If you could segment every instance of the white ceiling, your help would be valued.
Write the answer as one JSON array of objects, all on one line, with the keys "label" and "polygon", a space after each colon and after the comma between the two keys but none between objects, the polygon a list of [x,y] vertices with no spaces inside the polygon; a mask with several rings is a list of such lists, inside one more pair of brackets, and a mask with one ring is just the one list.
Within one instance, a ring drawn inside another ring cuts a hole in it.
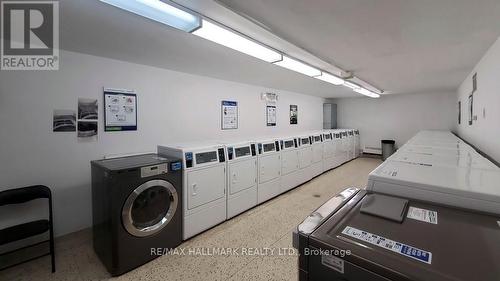
[{"label": "white ceiling", "polygon": [[255,20],[269,28],[271,32],[323,59],[334,63],[341,68],[354,71],[357,76],[379,88],[384,89],[392,93],[415,93],[445,90],[455,90],[500,34],[500,0],[378,0],[374,1],[356,0],[219,0],[222,4],[239,13]]},{"label": "white ceiling", "polygon": [[[67,50],[168,69],[232,81],[262,86],[271,89],[287,90],[300,93],[322,97],[351,97],[360,95],[342,87],[338,87],[282,68],[262,61],[184,32],[173,29],[158,23],[113,7],[96,0],[60,0],[60,32],[61,48]],[[64,61],[61,61],[61,69],[64,70]]]},{"label": "white ceiling", "polygon": [[[327,63],[333,63],[345,69],[355,71],[356,75],[382,89],[395,93],[407,93],[440,90],[455,90],[500,33],[500,1],[496,0],[379,0],[375,1],[357,0],[222,0],[224,4],[257,20],[270,29],[263,28],[234,13],[212,0],[177,0],[177,2],[238,30],[271,46],[333,73],[339,70]],[[105,4],[97,0],[60,0],[61,48],[68,50],[222,79],[303,93],[323,97],[358,97],[359,95],[343,87],[338,87],[264,62],[181,31],[176,30]]]}]

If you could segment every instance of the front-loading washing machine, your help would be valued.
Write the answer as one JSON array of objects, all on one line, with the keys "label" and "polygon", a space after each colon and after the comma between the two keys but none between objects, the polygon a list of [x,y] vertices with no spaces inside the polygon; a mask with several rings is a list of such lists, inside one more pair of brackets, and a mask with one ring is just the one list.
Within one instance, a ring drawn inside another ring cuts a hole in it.
[{"label": "front-loading washing machine", "polygon": [[308,181],[312,179],[313,175],[312,169],[313,153],[313,149],[311,143],[311,136],[307,135],[303,135],[297,138],[299,145],[298,149],[299,165],[299,171],[301,182],[301,184]]},{"label": "front-loading washing machine", "polygon": [[281,154],[279,140],[275,139],[257,140],[258,154],[258,185],[257,189],[258,199],[258,204],[262,203],[278,195],[282,192],[281,183]]},{"label": "front-loading washing machine", "polygon": [[312,177],[315,177],[323,173],[323,168],[324,164],[323,161],[324,147],[323,140],[323,136],[321,132],[315,132],[311,134],[312,148],[312,154],[311,173]]},{"label": "front-loading washing machine", "polygon": [[182,159],[184,165],[183,176],[183,239],[187,239],[208,229],[226,220],[226,210],[227,206],[226,191],[226,161],[224,145],[210,142],[204,142],[200,143],[189,143],[174,145],[158,145],[158,154],[169,157],[177,157]]},{"label": "front-loading washing machine", "polygon": [[280,140],[281,154],[281,183],[282,193],[292,189],[301,184],[301,179],[299,171],[298,141],[298,139],[294,137],[286,137]]},{"label": "front-loading washing machine", "polygon": [[227,219],[231,218],[257,205],[257,151],[256,144],[252,142],[237,142],[235,143],[227,143],[225,144],[227,155],[227,188],[228,192],[227,197]]},{"label": "front-loading washing machine", "polygon": [[175,248],[182,242],[182,163],[179,159],[162,157],[155,154],[133,156],[91,161],[92,183],[93,246],[97,255],[110,273],[115,276],[125,273],[151,260],[157,256],[151,254],[151,249],[162,248]]}]

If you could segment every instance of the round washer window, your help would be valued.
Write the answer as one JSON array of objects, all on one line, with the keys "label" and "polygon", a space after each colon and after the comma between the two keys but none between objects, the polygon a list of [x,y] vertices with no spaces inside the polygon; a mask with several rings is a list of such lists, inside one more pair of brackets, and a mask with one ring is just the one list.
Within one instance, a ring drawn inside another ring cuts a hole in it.
[{"label": "round washer window", "polygon": [[162,180],[153,180],[145,183],[138,187],[130,194],[125,203],[122,210],[122,221],[125,228],[131,235],[142,237],[152,235],[158,232],[168,224],[171,220],[176,211],[178,202],[178,196],[176,190],[169,182]]}]

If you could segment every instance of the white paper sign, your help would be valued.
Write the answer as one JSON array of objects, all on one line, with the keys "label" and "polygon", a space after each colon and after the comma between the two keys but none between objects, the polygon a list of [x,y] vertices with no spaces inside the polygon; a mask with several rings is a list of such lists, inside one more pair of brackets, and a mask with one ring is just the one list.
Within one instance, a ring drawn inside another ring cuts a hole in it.
[{"label": "white paper sign", "polygon": [[238,103],[235,101],[222,101],[222,109],[221,116],[222,128],[223,130],[230,129],[237,129],[238,127]]},{"label": "white paper sign", "polygon": [[438,224],[438,217],[437,212],[419,208],[413,207],[409,207],[408,213],[407,216],[408,218],[433,224]]},{"label": "white paper sign", "polygon": [[266,110],[266,114],[267,126],[276,126],[276,106],[267,106]]}]

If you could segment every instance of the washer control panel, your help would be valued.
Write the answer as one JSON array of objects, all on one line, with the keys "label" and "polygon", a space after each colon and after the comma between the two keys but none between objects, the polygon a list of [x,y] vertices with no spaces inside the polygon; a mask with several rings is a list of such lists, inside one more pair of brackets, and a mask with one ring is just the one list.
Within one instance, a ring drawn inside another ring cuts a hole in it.
[{"label": "washer control panel", "polygon": [[151,166],[149,166],[141,168],[141,178],[149,177],[167,173],[168,171],[168,164],[166,163],[157,165]]}]

